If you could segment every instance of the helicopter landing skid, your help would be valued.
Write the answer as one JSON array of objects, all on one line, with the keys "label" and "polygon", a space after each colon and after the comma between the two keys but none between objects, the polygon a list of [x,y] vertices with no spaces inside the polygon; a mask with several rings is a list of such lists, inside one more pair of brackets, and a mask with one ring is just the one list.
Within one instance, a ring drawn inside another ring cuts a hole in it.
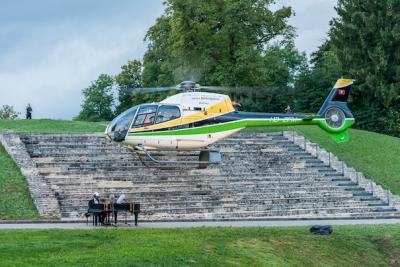
[{"label": "helicopter landing skid", "polygon": [[[158,166],[177,165],[175,164],[184,165],[198,165],[198,169],[205,169],[208,165],[213,164],[219,164],[221,161],[221,153],[217,150],[204,149],[198,150],[183,150],[188,152],[195,152],[200,151],[199,157],[198,161],[194,160],[162,160],[154,158],[155,157],[150,154],[149,150],[142,146],[135,146],[135,150],[138,154],[140,159],[145,166],[150,167],[155,167],[148,165],[148,161],[143,161],[140,155],[145,155],[152,162],[158,164]],[[157,149],[156,152],[178,152],[182,150],[170,149]]]}]

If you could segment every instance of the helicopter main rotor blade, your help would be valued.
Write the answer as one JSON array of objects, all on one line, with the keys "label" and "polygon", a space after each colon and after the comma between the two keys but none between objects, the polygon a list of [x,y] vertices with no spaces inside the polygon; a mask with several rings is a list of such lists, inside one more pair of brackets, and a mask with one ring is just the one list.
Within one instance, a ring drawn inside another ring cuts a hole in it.
[{"label": "helicopter main rotor blade", "polygon": [[132,94],[143,93],[152,93],[166,91],[175,90],[179,90],[175,87],[148,87],[146,88],[129,88]]},{"label": "helicopter main rotor blade", "polygon": [[234,93],[243,93],[247,94],[252,93],[259,93],[271,95],[276,93],[279,92],[278,90],[269,88],[257,87],[251,87],[241,86],[237,87],[221,86],[201,86],[201,89],[208,91],[212,91]]},{"label": "helicopter main rotor blade", "polygon": [[211,91],[229,91],[230,88],[229,87],[219,86],[202,86],[199,88]]}]

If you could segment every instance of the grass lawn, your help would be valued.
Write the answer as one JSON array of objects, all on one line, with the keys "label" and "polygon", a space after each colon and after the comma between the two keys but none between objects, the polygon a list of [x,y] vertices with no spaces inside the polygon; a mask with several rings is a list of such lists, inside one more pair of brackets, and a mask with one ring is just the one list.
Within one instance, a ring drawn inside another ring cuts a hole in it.
[{"label": "grass lawn", "polygon": [[77,121],[61,120],[39,119],[34,119],[32,120],[0,120],[0,130],[11,130],[21,132],[44,132],[51,133],[74,132],[78,133],[83,132],[104,132],[107,122],[89,122]]},{"label": "grass lawn", "polygon": [[0,257],[2,266],[400,266],[400,224],[392,225],[344,226],[334,226],[334,233],[330,236],[318,236],[310,234],[307,227],[275,228],[207,228],[177,229],[103,229],[81,230],[0,230]]},{"label": "grass lawn", "polygon": [[297,127],[286,127],[254,128],[247,129],[246,131],[257,132],[295,130],[312,141],[319,144],[327,150],[333,153],[341,159],[346,161],[347,164],[362,172],[368,177],[372,179],[378,184],[382,185],[385,189],[389,189],[394,193],[400,195],[400,138],[393,137],[376,133],[354,129],[350,129],[350,140],[348,143],[338,144],[331,139],[329,135],[318,127],[312,126],[299,126]]},{"label": "grass lawn", "polygon": [[0,215],[0,219],[37,219],[39,216],[30,196],[25,178],[23,177],[15,163],[6,152],[0,143]]}]

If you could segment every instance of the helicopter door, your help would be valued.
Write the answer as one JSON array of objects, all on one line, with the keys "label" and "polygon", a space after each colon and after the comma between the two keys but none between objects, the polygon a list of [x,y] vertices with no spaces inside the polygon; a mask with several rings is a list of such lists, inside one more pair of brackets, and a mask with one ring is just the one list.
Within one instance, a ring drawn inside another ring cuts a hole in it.
[{"label": "helicopter door", "polygon": [[[178,119],[181,117],[181,112],[179,107],[178,106],[170,105],[161,105],[158,109],[155,124],[165,123],[166,122]],[[160,147],[164,147],[175,148],[177,145],[176,136],[171,135],[168,135],[164,136],[160,136],[158,140],[156,145]],[[170,127],[175,125],[175,123],[173,123]],[[180,120],[178,120],[179,122],[180,124]]]}]

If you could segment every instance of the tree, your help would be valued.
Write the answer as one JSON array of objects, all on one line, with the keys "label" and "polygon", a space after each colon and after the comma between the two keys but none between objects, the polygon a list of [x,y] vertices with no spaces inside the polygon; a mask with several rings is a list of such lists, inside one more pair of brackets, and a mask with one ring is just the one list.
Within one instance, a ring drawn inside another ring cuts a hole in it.
[{"label": "tree", "polygon": [[[307,63],[307,59],[305,54],[298,51],[294,46],[293,42],[287,42],[279,44],[274,44],[268,48],[262,58],[262,65],[259,69],[263,71],[260,77],[252,76],[253,82],[258,80],[258,82],[254,84],[251,80],[244,81],[244,84],[249,84],[258,87],[263,87],[269,90],[264,90],[251,92],[247,90],[238,94],[232,95],[233,98],[238,100],[242,105],[241,109],[245,111],[276,112],[283,112],[288,105],[293,106],[293,85],[296,74],[300,71],[301,67]],[[254,68],[253,64],[249,63],[247,68]]]},{"label": "tree", "polygon": [[135,60],[131,61],[127,61],[129,62],[121,67],[121,71],[115,78],[116,83],[118,86],[118,96],[119,104],[116,108],[116,115],[121,113],[132,106],[133,102],[132,101],[132,88],[136,88],[141,87],[141,83],[142,65],[139,60]]},{"label": "tree", "polygon": [[287,24],[287,20],[291,15],[291,8],[284,7],[274,12],[269,9],[273,0],[252,0],[244,1],[222,0],[213,1],[199,0],[167,0],[166,5],[166,11],[149,30],[146,36],[149,46],[144,58],[143,82],[145,86],[163,86],[175,84],[182,80],[194,80],[203,84],[241,86],[269,86],[273,79],[269,77],[268,68],[265,64],[269,60],[267,53],[270,49],[276,50],[277,39],[281,40],[281,44],[290,42],[293,38],[293,28]]},{"label": "tree", "polygon": [[142,79],[143,85],[144,87],[157,86],[169,86],[175,83],[173,72],[174,67],[170,51],[170,42],[169,44],[171,29],[171,17],[166,10],[166,14],[162,15],[148,31],[144,40],[148,42],[148,49],[144,56]]},{"label": "tree", "polygon": [[113,114],[112,109],[114,100],[112,92],[113,80],[112,76],[105,74],[101,74],[98,79],[92,82],[91,85],[83,90],[84,100],[82,105],[82,109],[77,118],[77,119],[81,120],[92,121],[108,121],[113,118]]},{"label": "tree", "polygon": [[1,109],[0,110],[0,119],[14,120],[15,119],[20,115],[20,113],[15,111],[13,106],[7,105],[3,105]]},{"label": "tree", "polygon": [[339,0],[337,8],[338,17],[334,19],[331,24],[330,36],[333,49],[339,60],[346,75],[357,80],[357,86],[353,96],[353,103],[355,113],[359,119],[359,127],[400,136],[399,124],[400,118],[400,54],[398,48],[400,44],[400,0],[364,0]]},{"label": "tree", "polygon": [[342,73],[341,71],[342,67],[335,53],[331,49],[329,41],[327,41],[322,45],[320,46],[318,50],[311,55],[311,67],[307,64],[303,65],[296,78],[295,85],[295,101],[294,110],[297,112],[303,112],[316,113],[322,105],[324,100],[332,88],[336,80],[341,77]]}]

